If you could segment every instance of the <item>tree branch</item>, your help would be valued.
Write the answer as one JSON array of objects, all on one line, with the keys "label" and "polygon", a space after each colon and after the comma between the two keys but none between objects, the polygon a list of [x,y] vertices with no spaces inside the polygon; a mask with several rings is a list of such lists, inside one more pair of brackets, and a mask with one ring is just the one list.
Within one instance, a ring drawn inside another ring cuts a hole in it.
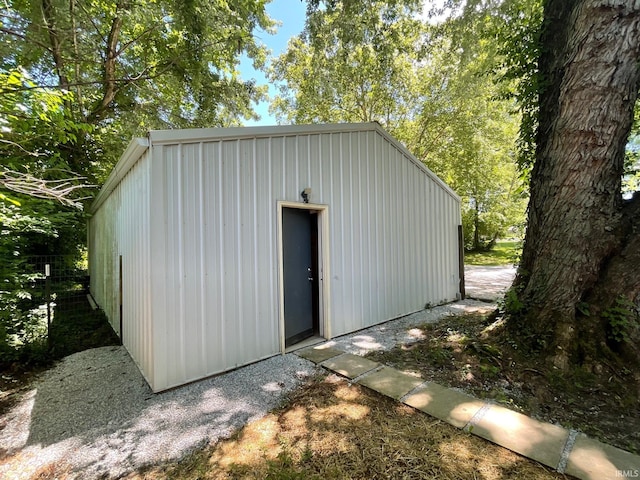
[{"label": "tree branch", "polygon": [[26,154],[30,156],[37,157],[42,155],[28,150],[26,149],[21,145],[17,143],[12,141],[6,140],[0,138],[0,143],[4,143],[16,148],[20,150]]},{"label": "tree branch", "polygon": [[9,29],[4,27],[0,27],[0,32],[12,36],[19,38],[26,42],[32,43],[44,49],[50,53],[52,53],[52,48],[48,45],[32,38],[29,38],[24,34],[18,31]]},{"label": "tree branch", "polygon": [[105,49],[105,55],[103,75],[103,87],[104,89],[102,98],[98,106],[93,110],[89,116],[91,118],[100,118],[101,114],[106,111],[115,98],[117,92],[116,81],[116,64],[118,53],[117,46],[123,21],[122,16],[118,15],[121,4],[119,3],[116,8],[116,14],[112,22]]},{"label": "tree branch", "polygon": [[87,178],[79,176],[75,176],[60,180],[45,180],[36,177],[30,174],[17,172],[12,170],[0,171],[0,186],[9,190],[34,197],[58,201],[64,205],[82,209],[82,201],[90,197],[72,198],[72,194],[80,189],[93,188],[97,186],[78,182],[83,182]]},{"label": "tree branch", "polygon": [[[72,33],[72,40],[74,52],[75,64],[75,78],[76,82],[81,76],[80,61],[81,57],[79,51],[76,17],[75,6],[76,8],[76,0],[69,0],[69,14],[71,19]],[[79,106],[78,110],[83,117],[84,115],[84,103],[83,92],[81,86],[77,84],[76,89],[77,102]]]},{"label": "tree branch", "polygon": [[52,54],[56,68],[56,72],[62,88],[69,89],[69,81],[64,71],[64,66],[65,68],[62,52],[62,48],[59,36],[55,25],[54,14],[54,8],[51,0],[42,0],[41,7],[44,23],[48,33],[51,45],[50,52]]}]

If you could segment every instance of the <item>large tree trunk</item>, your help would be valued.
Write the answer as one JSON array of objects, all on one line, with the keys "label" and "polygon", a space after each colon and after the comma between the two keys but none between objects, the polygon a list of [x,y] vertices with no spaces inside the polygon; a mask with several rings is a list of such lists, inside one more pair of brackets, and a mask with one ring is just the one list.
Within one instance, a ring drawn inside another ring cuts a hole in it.
[{"label": "large tree trunk", "polygon": [[547,0],[541,40],[540,74],[542,79],[536,161],[532,174],[528,224],[521,264],[513,288],[519,299],[511,302],[512,325],[535,342],[558,367],[566,368],[575,363],[593,363],[596,357],[611,346],[607,323],[601,315],[619,295],[637,303],[640,292],[639,230],[632,225],[634,217],[624,211],[635,209],[640,201],[622,202],[621,187],[625,147],[631,127],[640,78],[640,0]]}]

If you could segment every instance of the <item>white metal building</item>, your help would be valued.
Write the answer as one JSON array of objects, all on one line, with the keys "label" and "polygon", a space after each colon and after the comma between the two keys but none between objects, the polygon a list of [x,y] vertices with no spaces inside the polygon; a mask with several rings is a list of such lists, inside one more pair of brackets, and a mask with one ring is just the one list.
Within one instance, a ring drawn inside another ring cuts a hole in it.
[{"label": "white metal building", "polygon": [[89,226],[89,254],[92,294],[154,391],[160,391],[259,360],[318,337],[327,339],[458,298],[460,290],[459,227],[461,222],[459,197],[377,124],[318,125],[153,131],[131,142],[92,205]]}]

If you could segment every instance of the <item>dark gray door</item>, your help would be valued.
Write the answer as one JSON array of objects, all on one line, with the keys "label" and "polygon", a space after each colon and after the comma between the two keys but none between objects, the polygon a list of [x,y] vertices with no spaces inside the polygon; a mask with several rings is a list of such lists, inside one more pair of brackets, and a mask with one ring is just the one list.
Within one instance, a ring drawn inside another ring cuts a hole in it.
[{"label": "dark gray door", "polygon": [[316,266],[317,261],[314,246],[317,231],[316,214],[307,210],[291,208],[283,208],[282,213],[283,243],[284,305],[285,333],[285,346],[289,346],[314,335],[317,328],[316,311],[317,294]]}]

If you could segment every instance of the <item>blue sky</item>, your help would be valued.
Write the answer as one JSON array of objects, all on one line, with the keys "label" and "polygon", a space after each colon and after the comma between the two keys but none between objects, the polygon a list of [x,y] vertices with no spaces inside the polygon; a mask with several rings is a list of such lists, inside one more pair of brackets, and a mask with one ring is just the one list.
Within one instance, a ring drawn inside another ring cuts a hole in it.
[{"label": "blue sky", "polygon": [[[287,43],[290,38],[299,34],[304,26],[306,10],[306,1],[298,0],[274,0],[265,7],[271,18],[281,23],[275,35],[270,35],[262,31],[256,32],[258,39],[270,49],[273,57],[277,56],[286,49]],[[250,60],[243,56],[239,67],[243,80],[255,79],[259,85],[264,85],[269,83],[263,73],[254,70]],[[268,113],[269,102],[262,102],[255,107],[256,112],[261,116],[261,121],[245,121],[245,126],[264,125],[276,125],[275,118]],[[269,96],[275,96],[276,91],[273,86],[269,85]]]}]

